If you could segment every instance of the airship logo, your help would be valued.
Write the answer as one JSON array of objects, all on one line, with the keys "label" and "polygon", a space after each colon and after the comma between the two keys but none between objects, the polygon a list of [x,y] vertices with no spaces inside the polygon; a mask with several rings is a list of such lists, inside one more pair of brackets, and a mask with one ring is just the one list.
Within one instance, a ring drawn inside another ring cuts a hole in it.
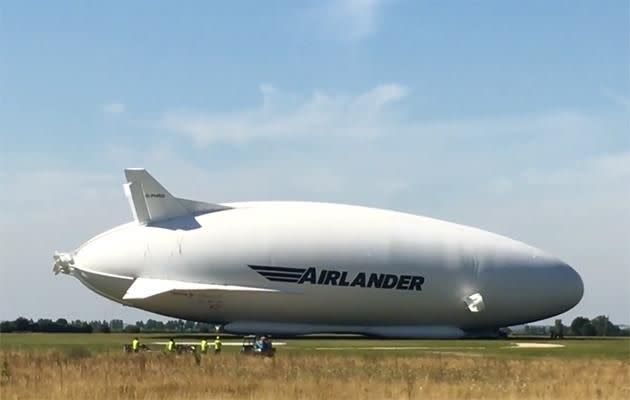
[{"label": "airship logo", "polygon": [[343,271],[323,269],[318,269],[314,267],[304,268],[292,268],[271,266],[249,265],[249,267],[270,281],[303,284],[324,285],[348,287],[374,288],[383,289],[410,290],[420,291],[425,280],[422,276],[388,274],[359,272],[352,275],[347,271]]}]

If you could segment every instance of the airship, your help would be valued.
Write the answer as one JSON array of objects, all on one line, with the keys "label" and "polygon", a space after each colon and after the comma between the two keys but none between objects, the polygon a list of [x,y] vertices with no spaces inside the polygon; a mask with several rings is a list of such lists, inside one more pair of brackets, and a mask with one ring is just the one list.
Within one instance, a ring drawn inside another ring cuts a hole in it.
[{"label": "airship", "polygon": [[333,203],[268,201],[258,202],[209,203],[174,197],[144,169],[125,169],[126,182],[124,188],[134,220],[99,234],[71,252],[55,252],[53,271],[73,276],[94,292],[116,302],[165,316],[213,324],[221,331],[236,334],[304,335],[319,333],[343,333],[392,338],[451,338],[500,336],[501,328],[541,320],[563,313],[580,302],[584,289],[582,279],[572,267],[559,259],[524,243],[479,229],[426,217],[394,211]]}]

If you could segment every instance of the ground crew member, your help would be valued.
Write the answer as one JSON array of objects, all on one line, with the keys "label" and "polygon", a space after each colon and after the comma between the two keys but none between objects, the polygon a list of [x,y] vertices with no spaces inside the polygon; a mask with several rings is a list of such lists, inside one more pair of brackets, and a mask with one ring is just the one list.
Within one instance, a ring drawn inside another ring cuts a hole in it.
[{"label": "ground crew member", "polygon": [[216,338],[214,342],[215,352],[215,354],[217,354],[221,352],[222,343],[220,337],[218,336],[216,336]]},{"label": "ground crew member", "polygon": [[169,342],[167,344],[167,352],[169,352],[170,353],[175,351],[175,342],[173,338],[170,338]]},{"label": "ground crew member", "polygon": [[139,340],[136,336],[132,341],[132,350],[135,354],[136,353],[139,351]]},{"label": "ground crew member", "polygon": [[202,354],[206,354],[208,349],[208,342],[206,338],[203,338],[201,341],[200,346],[200,350]]}]

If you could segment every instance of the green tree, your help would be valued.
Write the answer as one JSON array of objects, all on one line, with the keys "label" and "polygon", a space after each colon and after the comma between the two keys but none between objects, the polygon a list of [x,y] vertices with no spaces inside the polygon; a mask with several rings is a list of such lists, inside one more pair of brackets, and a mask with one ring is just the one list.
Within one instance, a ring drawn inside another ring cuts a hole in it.
[{"label": "green tree", "polygon": [[19,332],[32,331],[33,321],[22,317],[18,317],[13,323],[15,331]]},{"label": "green tree", "polygon": [[4,321],[0,322],[0,332],[5,332],[3,333],[12,332],[15,330],[15,326],[13,321]]},{"label": "green tree", "polygon": [[170,320],[166,322],[165,327],[167,331],[172,332],[177,331],[178,329],[178,321],[176,320]]},{"label": "green tree", "polygon": [[193,332],[195,327],[195,322],[193,321],[187,321],[189,320],[185,321],[183,329],[184,330],[187,332]]},{"label": "green tree", "polygon": [[125,325],[124,332],[127,333],[140,333],[140,329],[138,326],[134,325],[127,325],[126,327]]},{"label": "green tree", "polygon": [[619,336],[621,332],[619,327],[611,323],[608,317],[603,315],[601,315],[592,319],[591,322],[595,330],[597,336]]},{"label": "green tree", "polygon": [[111,331],[119,332],[123,331],[124,327],[124,323],[123,320],[119,319],[112,319],[110,322],[110,327]]},{"label": "green tree", "polygon": [[55,323],[61,327],[67,327],[68,325],[68,321],[64,318],[58,318]]},{"label": "green tree", "polygon": [[565,327],[563,326],[562,321],[561,319],[556,319],[554,323],[554,325],[551,329],[551,337],[552,339],[556,338],[560,338],[560,339],[564,338]]},{"label": "green tree", "polygon": [[161,332],[165,330],[163,322],[152,319],[148,319],[146,323],[145,322],[145,327],[146,331],[159,332]]},{"label": "green tree", "polygon": [[575,318],[572,322],[570,326],[571,333],[574,335],[578,336],[582,336],[583,329],[585,325],[590,324],[590,322],[588,318],[582,317],[580,316]]},{"label": "green tree", "polygon": [[34,323],[34,331],[43,332],[55,332],[59,331],[59,325],[54,322],[50,319],[38,319],[36,323]]},{"label": "green tree", "polygon": [[100,329],[99,332],[102,333],[110,333],[111,331],[109,324],[107,321],[103,320],[101,323]]},{"label": "green tree", "polygon": [[110,331],[109,324],[105,321],[90,321],[89,325],[92,329],[93,332],[104,333],[109,333]]}]

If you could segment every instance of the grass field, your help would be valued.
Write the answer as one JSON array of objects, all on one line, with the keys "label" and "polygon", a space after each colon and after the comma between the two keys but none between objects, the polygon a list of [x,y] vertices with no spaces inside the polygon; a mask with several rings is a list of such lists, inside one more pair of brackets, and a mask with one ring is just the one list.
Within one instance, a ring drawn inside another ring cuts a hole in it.
[{"label": "grass field", "polygon": [[[528,339],[498,340],[384,340],[321,338],[277,340],[287,344],[278,348],[275,359],[263,359],[239,355],[239,346],[225,346],[222,355],[208,355],[196,360],[191,354],[173,355],[161,354],[161,345],[150,345],[158,351],[141,354],[123,354],[120,347],[133,336],[118,334],[1,334],[0,339],[0,399],[114,399],[119,398],[142,399],[258,399],[364,399],[477,398],[510,399],[548,398],[561,399],[630,399],[630,339],[598,339],[550,341]],[[531,345],[550,343],[565,346],[554,348],[516,348],[516,342]],[[166,340],[164,335],[140,336],[141,342],[149,344]],[[197,340],[194,336],[176,337],[179,342]],[[239,342],[238,338],[225,338],[224,343]]]}]

